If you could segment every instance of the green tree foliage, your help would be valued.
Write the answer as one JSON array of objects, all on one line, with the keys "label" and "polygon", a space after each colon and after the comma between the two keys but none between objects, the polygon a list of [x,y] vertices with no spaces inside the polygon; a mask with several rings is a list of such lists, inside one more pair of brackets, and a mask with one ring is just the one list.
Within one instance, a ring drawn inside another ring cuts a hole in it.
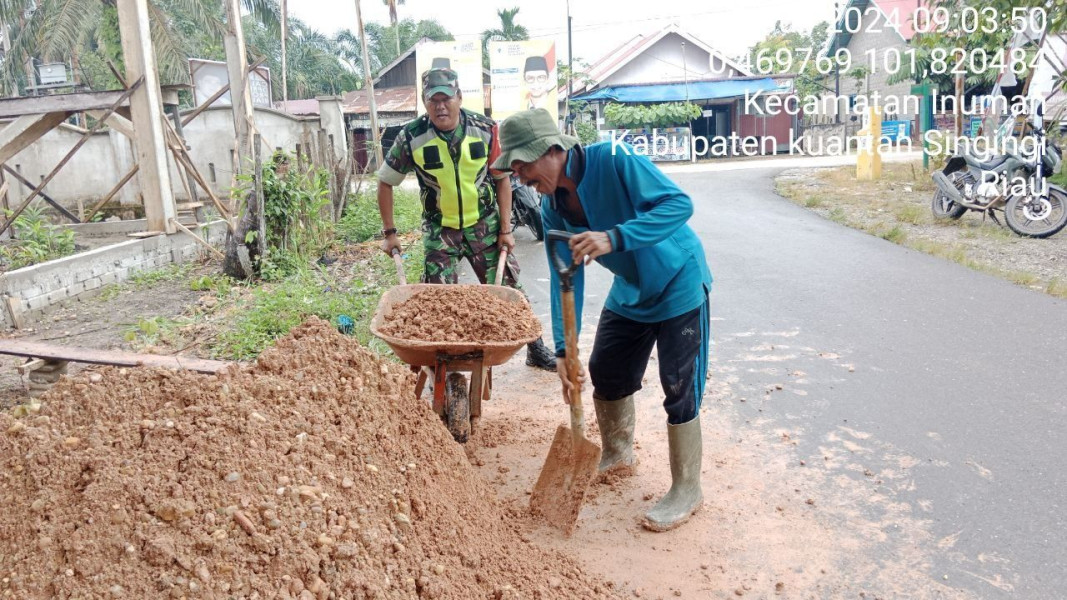
[{"label": "green tree foliage", "polygon": [[490,41],[521,41],[530,39],[528,29],[516,21],[516,16],[520,9],[515,7],[510,9],[503,9],[496,11],[501,22],[499,27],[482,31],[482,48],[483,66],[489,69],[489,60],[488,45]]},{"label": "green tree foliage", "polygon": [[[386,26],[375,23],[366,23],[365,27],[371,60],[371,69],[375,74],[398,57],[396,40],[399,38],[400,53],[405,52],[423,38],[435,41],[450,41],[455,39],[451,33],[435,20],[423,20],[417,21],[409,18],[401,20],[395,25]],[[337,37],[345,43],[346,60],[361,61],[361,53],[358,36],[351,31],[342,31]]]},{"label": "green tree foliage", "polygon": [[[6,94],[15,94],[29,82],[28,64],[31,58],[43,61],[75,62],[78,77],[84,77],[89,84],[118,83],[108,79],[99,68],[110,60],[122,68],[117,22],[115,15],[115,0],[0,0],[0,19],[10,27],[11,49],[0,65],[0,79]],[[188,83],[187,60],[205,39],[216,40],[219,46],[225,26],[222,0],[151,0],[148,4],[152,39],[163,83]],[[277,29],[279,18],[276,0],[242,0],[243,9],[255,20]],[[87,56],[86,69],[82,65],[81,56]]]},{"label": "green tree foliage", "polygon": [[[934,68],[935,59],[948,53],[949,70],[960,60],[952,54],[957,49],[962,48],[968,57],[974,52],[984,50],[987,56],[992,57],[999,51],[1008,49],[1015,31],[1023,23],[1014,19],[1022,16],[1025,8],[1043,8],[1048,18],[1047,33],[1052,34],[1067,31],[1067,11],[1062,0],[930,0],[931,10],[945,9],[950,17],[945,27],[935,23],[930,26],[931,31],[920,32],[909,42],[916,54],[914,70],[909,59],[900,71],[889,78],[891,84],[906,81],[931,84],[941,90],[953,90],[955,86],[955,74],[939,72],[946,69]],[[974,70],[967,67],[964,79],[966,88],[992,85],[999,76],[999,69]],[[978,31],[964,31],[963,18],[965,10],[976,10],[982,15]],[[986,17],[996,15],[995,21],[987,26]],[[1030,47],[1028,56],[1033,57],[1037,47]]]},{"label": "green tree foliage", "polygon": [[699,117],[702,113],[700,106],[690,103],[681,103],[676,102],[646,105],[637,105],[610,103],[604,107],[604,115],[607,121],[618,127],[625,128],[657,128],[687,125],[691,121]]},{"label": "green tree foliage", "polygon": [[[288,98],[312,98],[318,95],[335,95],[359,87],[361,69],[357,69],[343,58],[340,42],[308,27],[301,20],[290,18],[288,22],[289,32],[287,43],[288,80]],[[281,99],[281,46],[280,31],[246,17],[244,24],[244,32],[250,55],[267,58],[265,63],[270,69],[275,99]]]},{"label": "green tree foliage", "polygon": [[[798,94],[802,97],[809,95],[816,95],[825,89],[823,81],[825,76],[819,73],[815,61],[816,56],[823,50],[827,43],[830,24],[825,21],[819,23],[806,33],[792,30],[790,25],[777,21],[771,32],[762,40],[750,47],[746,62],[751,65],[757,64],[759,55],[774,56],[782,49],[791,53],[793,60],[781,65],[790,67],[785,73],[796,74],[795,85]],[[810,55],[810,59],[805,64],[804,57]]]}]

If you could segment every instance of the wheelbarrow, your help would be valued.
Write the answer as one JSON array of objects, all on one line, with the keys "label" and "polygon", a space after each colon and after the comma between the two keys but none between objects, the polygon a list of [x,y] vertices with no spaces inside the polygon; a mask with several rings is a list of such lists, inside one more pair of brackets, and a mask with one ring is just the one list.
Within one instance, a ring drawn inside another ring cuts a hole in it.
[{"label": "wheelbarrow", "polygon": [[[400,284],[387,291],[382,297],[370,324],[371,333],[385,342],[400,359],[419,372],[415,393],[420,398],[428,380],[432,377],[433,409],[442,419],[457,442],[463,443],[468,440],[482,414],[482,402],[491,399],[491,367],[505,363],[521,348],[538,338],[536,334],[528,339],[502,342],[475,342],[460,340],[440,340],[430,341],[399,338],[383,333],[380,328],[388,321],[393,307],[426,288],[436,288],[439,284],[406,284],[399,253],[394,253]],[[490,293],[509,302],[527,304],[526,298],[517,290],[499,285],[503,269],[498,269],[496,284],[484,286]],[[500,264],[506,264],[506,252],[501,251]],[[454,284],[474,287],[470,284]],[[469,382],[466,373],[470,373]]]}]

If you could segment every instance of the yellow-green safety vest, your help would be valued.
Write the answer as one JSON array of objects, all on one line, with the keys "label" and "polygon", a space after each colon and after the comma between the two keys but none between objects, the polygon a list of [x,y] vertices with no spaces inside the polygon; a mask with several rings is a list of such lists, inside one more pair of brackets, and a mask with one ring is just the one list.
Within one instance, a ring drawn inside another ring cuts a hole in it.
[{"label": "yellow-green safety vest", "polygon": [[465,134],[460,144],[459,160],[454,162],[449,151],[448,142],[431,130],[428,135],[420,136],[422,143],[417,146],[413,143],[412,156],[418,168],[434,179],[440,189],[436,189],[438,206],[442,216],[441,226],[457,229],[473,226],[480,219],[479,176],[487,168],[488,144],[481,136]]}]

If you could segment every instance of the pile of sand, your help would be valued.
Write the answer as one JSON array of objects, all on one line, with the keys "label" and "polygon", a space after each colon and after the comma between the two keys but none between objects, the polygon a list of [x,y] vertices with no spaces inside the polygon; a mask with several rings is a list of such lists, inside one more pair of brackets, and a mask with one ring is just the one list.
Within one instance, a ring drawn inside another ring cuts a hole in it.
[{"label": "pile of sand", "polygon": [[580,572],[576,561],[526,543],[509,515],[428,406],[413,397],[413,379],[405,366],[384,362],[321,320],[312,320],[263,353],[255,367],[211,376],[147,369],[108,369],[64,379],[44,398],[42,412],[20,419],[0,414],[0,593],[5,597],[246,598],[592,598],[613,596],[611,587]]},{"label": "pile of sand", "polygon": [[402,339],[428,341],[473,342],[477,343],[517,341],[539,336],[541,331],[540,323],[526,302],[510,302],[494,294],[485,286],[464,286],[440,285],[427,287],[394,306],[381,328],[382,333]]}]

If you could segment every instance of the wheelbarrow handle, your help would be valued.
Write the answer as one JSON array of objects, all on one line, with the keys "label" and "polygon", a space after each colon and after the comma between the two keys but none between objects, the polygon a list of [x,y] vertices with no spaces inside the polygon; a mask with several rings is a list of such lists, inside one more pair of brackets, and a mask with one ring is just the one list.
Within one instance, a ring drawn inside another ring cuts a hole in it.
[{"label": "wheelbarrow handle", "polygon": [[396,248],[393,248],[391,254],[396,267],[398,279],[401,286],[407,284],[406,276],[404,268],[402,255],[400,250]]},{"label": "wheelbarrow handle", "polygon": [[558,248],[559,243],[568,244],[573,235],[569,232],[560,230],[549,230],[546,234],[546,242],[548,246],[553,265],[561,279],[561,288],[565,291],[569,291],[572,287],[572,278],[580,265],[572,263],[568,265],[566,261],[559,255]]},{"label": "wheelbarrow handle", "polygon": [[494,281],[494,285],[498,286],[502,284],[503,276],[507,266],[508,251],[506,247],[500,249]]}]

